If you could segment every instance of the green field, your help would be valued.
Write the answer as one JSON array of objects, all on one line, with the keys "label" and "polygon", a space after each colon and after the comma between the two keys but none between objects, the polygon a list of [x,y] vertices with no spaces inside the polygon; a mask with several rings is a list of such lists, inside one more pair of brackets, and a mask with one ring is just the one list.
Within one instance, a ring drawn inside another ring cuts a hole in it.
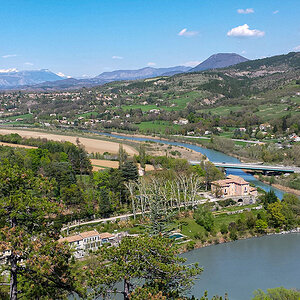
[{"label": "green field", "polygon": [[20,118],[25,119],[30,119],[34,116],[33,115],[28,113],[29,114],[26,114],[14,116],[1,117],[1,119],[8,120],[15,120]]},{"label": "green field", "polygon": [[98,113],[94,111],[93,112],[89,112],[80,114],[78,116],[86,118],[91,116],[92,115],[97,115]]},{"label": "green field", "polygon": [[164,121],[148,121],[138,124],[137,125],[141,131],[153,130],[154,131],[161,132],[165,130],[166,128],[171,127],[176,130],[180,129],[180,125],[173,124],[172,122]]}]

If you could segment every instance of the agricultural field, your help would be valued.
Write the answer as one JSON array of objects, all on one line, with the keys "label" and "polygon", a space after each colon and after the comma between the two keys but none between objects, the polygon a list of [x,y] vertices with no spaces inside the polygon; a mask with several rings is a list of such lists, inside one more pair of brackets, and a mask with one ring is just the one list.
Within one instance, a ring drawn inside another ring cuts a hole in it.
[{"label": "agricultural field", "polygon": [[174,124],[171,122],[166,121],[162,121],[158,120],[160,121],[150,121],[142,122],[139,124],[137,124],[138,127],[141,132],[144,132],[148,130],[160,132],[164,132],[166,128],[172,126],[173,129],[180,129],[181,126],[176,124]]}]

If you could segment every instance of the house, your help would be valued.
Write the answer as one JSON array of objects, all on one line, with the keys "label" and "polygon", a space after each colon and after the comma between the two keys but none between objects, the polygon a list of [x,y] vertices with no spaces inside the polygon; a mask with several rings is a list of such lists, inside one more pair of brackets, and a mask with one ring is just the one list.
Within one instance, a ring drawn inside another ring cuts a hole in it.
[{"label": "house", "polygon": [[261,131],[265,131],[271,128],[271,125],[267,123],[263,124],[261,124],[260,123],[259,128]]},{"label": "house", "polygon": [[295,134],[293,134],[289,137],[291,141],[295,142],[299,142],[300,141],[300,137]]},{"label": "house", "polygon": [[178,125],[185,125],[189,123],[189,121],[187,119],[181,118],[178,120]]},{"label": "house", "polygon": [[216,197],[221,198],[231,198],[237,200],[237,202],[242,202],[246,204],[254,203],[257,195],[257,191],[256,188],[250,187],[249,183],[242,178],[238,176],[233,175],[229,175],[226,179],[214,181],[211,184],[211,191]]},{"label": "house", "polygon": [[106,243],[110,243],[114,244],[115,240],[115,235],[105,232],[107,233],[99,233],[95,230],[84,232],[71,236],[62,238],[57,241],[60,242],[68,242],[73,249],[75,250],[74,253],[74,257],[76,258],[80,258],[86,255],[90,251],[95,251],[104,244]]}]

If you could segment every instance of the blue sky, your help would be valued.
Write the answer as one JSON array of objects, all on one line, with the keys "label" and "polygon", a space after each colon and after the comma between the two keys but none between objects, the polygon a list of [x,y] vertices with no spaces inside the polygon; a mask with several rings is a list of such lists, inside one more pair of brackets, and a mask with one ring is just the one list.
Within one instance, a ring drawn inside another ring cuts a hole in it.
[{"label": "blue sky", "polygon": [[235,52],[251,59],[285,53],[300,49],[300,0],[254,0],[250,1],[212,0],[44,0],[0,0],[0,69],[38,69],[45,68],[73,76],[89,75],[93,76],[105,71],[140,68],[148,65],[162,67],[197,63],[215,53],[222,52]]}]

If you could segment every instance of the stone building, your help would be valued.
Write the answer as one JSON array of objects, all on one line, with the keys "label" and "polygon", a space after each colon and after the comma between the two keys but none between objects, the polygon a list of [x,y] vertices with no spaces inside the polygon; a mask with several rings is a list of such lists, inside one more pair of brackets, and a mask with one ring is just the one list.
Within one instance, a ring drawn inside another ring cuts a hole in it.
[{"label": "stone building", "polygon": [[254,203],[257,196],[257,189],[249,185],[249,183],[242,178],[238,176],[233,175],[229,175],[226,179],[214,181],[211,184],[211,190],[212,194],[218,198],[232,198],[232,199],[245,204]]}]

